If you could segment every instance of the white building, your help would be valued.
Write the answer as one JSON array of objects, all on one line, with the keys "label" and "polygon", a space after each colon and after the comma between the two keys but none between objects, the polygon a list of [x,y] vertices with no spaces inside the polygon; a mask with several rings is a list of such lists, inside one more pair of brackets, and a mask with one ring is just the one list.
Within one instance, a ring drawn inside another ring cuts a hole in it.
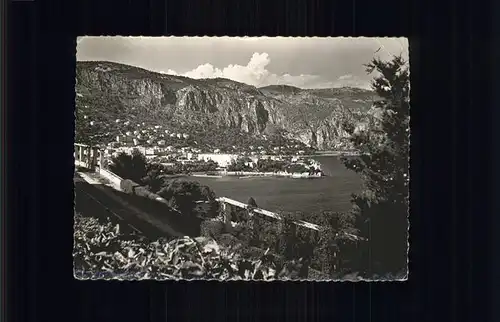
[{"label": "white building", "polygon": [[215,153],[211,154],[199,154],[198,156],[198,160],[202,160],[206,162],[210,161],[210,160],[215,162],[221,167],[226,167],[238,158],[238,154],[224,154]]}]

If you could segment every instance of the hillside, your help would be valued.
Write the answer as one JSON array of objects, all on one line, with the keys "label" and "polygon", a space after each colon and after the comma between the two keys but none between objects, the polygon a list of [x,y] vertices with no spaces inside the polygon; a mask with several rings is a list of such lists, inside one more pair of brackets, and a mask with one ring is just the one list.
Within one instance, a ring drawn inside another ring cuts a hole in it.
[{"label": "hillside", "polygon": [[[345,123],[365,123],[375,94],[369,91],[351,88],[321,89],[301,89],[290,86],[270,86],[259,88],[222,78],[198,80],[180,76],[165,75],[126,65],[107,62],[77,62],[76,75],[76,88],[77,130],[84,125],[88,118],[104,124],[99,130],[107,133],[110,138],[118,132],[132,130],[137,122],[167,127],[173,131],[182,131],[189,134],[194,142],[206,147],[219,147],[223,145],[238,145],[259,144],[272,136],[283,136],[291,142],[296,140],[318,149],[349,149],[346,132],[343,127]],[[117,125],[117,120],[126,121],[125,125]]]}]

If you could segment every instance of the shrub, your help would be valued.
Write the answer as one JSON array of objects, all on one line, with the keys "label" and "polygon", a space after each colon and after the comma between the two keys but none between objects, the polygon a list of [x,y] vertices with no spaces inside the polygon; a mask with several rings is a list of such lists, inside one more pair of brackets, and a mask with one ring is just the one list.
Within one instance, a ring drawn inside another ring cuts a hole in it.
[{"label": "shrub", "polygon": [[137,150],[133,150],[132,156],[122,152],[117,157],[113,157],[110,165],[109,166],[110,170],[117,175],[123,178],[131,180],[138,183],[141,183],[143,179],[147,174],[147,162],[145,156]]},{"label": "shrub", "polygon": [[139,186],[138,184],[129,179],[125,179],[120,182],[120,189],[124,192],[128,194],[134,194],[135,187]]},{"label": "shrub", "polygon": [[244,258],[230,247],[225,247],[219,244],[212,239],[203,237],[193,238],[186,237],[168,241],[163,239],[150,243],[139,237],[125,238],[120,232],[119,225],[113,226],[109,223],[102,225],[96,219],[77,216],[75,217],[74,262],[74,273],[77,278],[109,278],[134,279],[217,279],[221,280],[234,279],[256,279],[271,280],[277,278],[292,278],[297,274],[291,265],[276,271],[277,265],[268,262],[264,254],[260,260],[250,260]]},{"label": "shrub", "polygon": [[[165,186],[157,194],[170,202],[173,207],[177,209],[183,214],[191,216],[199,216],[207,218],[211,218],[216,217],[219,211],[219,206],[214,193],[209,187],[200,185],[198,182],[185,180],[173,180],[166,182]],[[199,209],[198,204],[199,201],[208,201],[208,206],[206,210]]]},{"label": "shrub", "polygon": [[224,232],[224,223],[220,221],[216,220],[206,220],[201,223],[200,228],[201,232],[201,236],[208,237],[210,237],[216,239]]},{"label": "shrub", "polygon": [[362,193],[352,196],[353,213],[357,219],[357,223],[362,235],[370,238],[370,247],[369,258],[365,258],[367,264],[365,269],[369,275],[390,273],[404,277],[408,272],[407,260],[409,187],[409,158],[410,142],[409,138],[410,130],[409,126],[410,118],[410,82],[409,67],[406,61],[400,56],[396,56],[390,61],[382,61],[378,58],[374,59],[367,65],[367,73],[378,72],[372,83],[372,87],[381,99],[374,102],[374,107],[380,111],[378,119],[373,119],[367,130],[355,131],[351,124],[350,139],[355,148],[362,153],[359,157],[343,159],[344,165],[359,174],[363,180],[366,188]]}]

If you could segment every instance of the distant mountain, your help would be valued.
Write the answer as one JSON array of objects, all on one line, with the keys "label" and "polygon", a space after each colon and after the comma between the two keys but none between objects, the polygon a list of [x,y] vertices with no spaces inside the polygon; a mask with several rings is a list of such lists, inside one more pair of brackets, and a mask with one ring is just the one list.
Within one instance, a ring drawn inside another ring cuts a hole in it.
[{"label": "distant mountain", "polygon": [[[369,116],[368,112],[376,95],[373,92],[356,88],[302,89],[291,86],[279,85],[268,86],[260,88],[222,78],[208,79],[193,79],[185,77],[162,74],[131,66],[108,62],[77,62],[76,73],[76,100],[77,116],[83,113],[93,119],[112,124],[116,119],[128,120],[132,123],[143,122],[168,126],[188,133],[202,144],[213,146],[223,144],[249,144],[264,137],[278,132],[290,140],[296,140],[318,149],[350,149],[345,129],[345,123],[365,123]],[[116,127],[111,127],[107,130],[117,131]]]}]

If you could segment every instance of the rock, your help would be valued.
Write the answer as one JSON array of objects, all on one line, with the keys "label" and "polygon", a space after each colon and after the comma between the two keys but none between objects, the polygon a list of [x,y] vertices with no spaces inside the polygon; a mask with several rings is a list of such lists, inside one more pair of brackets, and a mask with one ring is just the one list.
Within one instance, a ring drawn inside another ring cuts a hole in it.
[{"label": "rock", "polygon": [[308,90],[287,86],[270,86],[259,88],[225,79],[209,79],[197,80],[184,77],[156,73],[139,68],[110,62],[77,62],[77,92],[83,95],[77,97],[77,106],[93,104],[97,114],[108,119],[115,124],[115,119],[125,119],[132,115],[137,115],[157,121],[168,121],[191,125],[200,128],[230,128],[238,130],[249,135],[263,135],[267,127],[274,126],[288,130],[292,138],[319,149],[332,149],[345,144],[345,138],[349,136],[344,127],[345,122],[358,123],[366,121],[369,109],[375,96],[373,92],[360,89],[347,88],[339,89],[318,89]]}]

